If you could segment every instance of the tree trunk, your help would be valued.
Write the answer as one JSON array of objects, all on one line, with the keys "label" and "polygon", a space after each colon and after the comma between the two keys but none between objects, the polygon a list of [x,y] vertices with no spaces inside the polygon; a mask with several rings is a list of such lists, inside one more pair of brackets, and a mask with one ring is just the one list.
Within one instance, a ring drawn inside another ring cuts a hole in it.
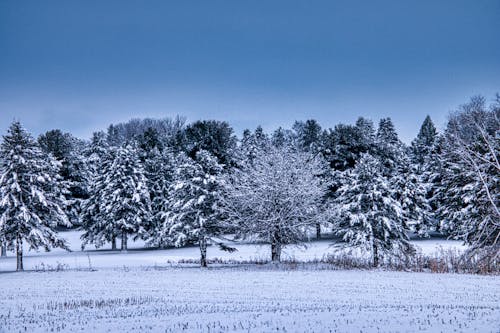
[{"label": "tree trunk", "polygon": [[116,237],[117,236],[112,236],[111,247],[112,245],[112,250],[117,250]]},{"label": "tree trunk", "polygon": [[279,227],[275,232],[271,243],[271,247],[272,257],[271,255],[272,262],[280,262],[281,258],[281,254],[282,248],[281,239],[279,231]]},{"label": "tree trunk", "polygon": [[205,237],[200,237],[199,241],[200,253],[201,254],[200,263],[201,267],[207,267],[207,241]]},{"label": "tree trunk", "polygon": [[126,232],[124,231],[122,232],[121,247],[121,251],[123,252],[127,252],[127,244],[128,236]]},{"label": "tree trunk", "polygon": [[373,265],[374,267],[378,267],[379,263],[378,248],[374,243],[373,248]]},{"label": "tree trunk", "polygon": [[319,239],[321,238],[321,226],[318,222],[316,225],[316,238]]},{"label": "tree trunk", "polygon": [[16,247],[17,265],[17,271],[22,271],[24,270],[23,265],[23,256],[22,239],[20,238],[18,238],[16,242]]},{"label": "tree trunk", "polygon": [[7,255],[7,249],[5,244],[1,244],[0,249],[0,256],[2,257],[6,257]]}]

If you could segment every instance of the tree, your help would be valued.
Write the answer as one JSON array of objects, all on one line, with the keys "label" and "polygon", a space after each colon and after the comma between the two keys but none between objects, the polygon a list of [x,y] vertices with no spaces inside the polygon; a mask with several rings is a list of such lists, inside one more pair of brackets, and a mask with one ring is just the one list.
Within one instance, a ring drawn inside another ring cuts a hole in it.
[{"label": "tree", "polygon": [[179,156],[180,163],[175,176],[175,180],[169,190],[169,203],[162,215],[162,221],[152,242],[163,244],[172,244],[177,247],[189,244],[198,243],[200,250],[200,263],[202,267],[207,267],[207,245],[209,241],[216,242],[215,237],[222,235],[225,230],[223,219],[223,214],[220,208],[222,184],[221,174],[223,170],[222,166],[218,163],[216,158],[206,151],[201,150],[196,153],[196,159],[194,160],[186,156]]},{"label": "tree", "polygon": [[370,155],[364,154],[353,170],[348,172],[345,183],[340,189],[335,204],[335,214],[337,218],[334,223],[334,230],[347,244],[347,246],[364,248],[371,253],[373,260],[373,266],[377,267],[383,255],[389,255],[400,254],[407,255],[413,251],[412,247],[405,232],[402,207],[400,202],[394,199],[388,179],[383,174],[380,162]]},{"label": "tree", "polygon": [[260,152],[265,151],[269,148],[271,142],[268,136],[264,133],[263,129],[260,125],[255,129],[254,133],[247,129],[243,133],[243,135],[240,146],[238,147],[239,163],[242,164],[249,163],[253,163],[253,161]]},{"label": "tree", "polygon": [[201,121],[197,121],[186,127],[187,154],[192,158],[196,158],[196,153],[201,150],[205,150],[209,152],[217,158],[218,163],[222,165],[226,168],[231,167],[234,163],[233,158],[234,150],[236,147],[236,138],[233,134],[233,130],[227,122],[224,122],[212,120],[205,120]]},{"label": "tree", "polygon": [[51,130],[39,136],[38,142],[43,152],[50,154],[61,164],[59,171],[61,178],[61,187],[64,188],[64,192],[66,205],[64,209],[72,225],[78,225],[80,218],[82,201],[88,197],[88,179],[89,175],[82,157],[82,150],[84,143],[68,133],[63,133],[60,129]]},{"label": "tree", "polygon": [[450,204],[442,212],[442,216],[453,224],[452,236],[462,239],[471,246],[472,251],[485,250],[489,258],[498,259],[500,231],[500,176],[500,95],[488,109],[484,97],[473,97],[469,103],[460,106],[458,110],[450,115],[445,134],[446,143],[443,153],[443,157],[448,165],[452,167],[451,172],[444,177],[450,194],[448,198]]},{"label": "tree", "polygon": [[321,127],[317,121],[313,119],[310,119],[304,122],[300,121],[296,121],[293,126],[293,130],[296,132],[297,142],[300,148],[305,151],[309,151],[314,153],[318,151],[320,147],[321,135],[322,132]]},{"label": "tree", "polygon": [[1,242],[11,248],[15,247],[17,258],[17,270],[23,270],[23,242],[26,241],[34,250],[42,246],[47,252],[52,247],[68,248],[64,240],[59,238],[54,228],[59,224],[70,226],[68,219],[63,210],[64,201],[58,183],[59,179],[58,172],[59,164],[49,155],[43,154],[38,145],[27,131],[23,128],[19,122],[13,122],[3,139],[0,150],[1,171],[0,186],[1,199],[0,204],[0,236]]},{"label": "tree", "polygon": [[121,147],[117,150],[112,163],[105,177],[105,184],[102,188],[102,193],[99,193],[100,201],[100,206],[99,211],[103,219],[107,220],[104,231],[105,234],[113,234],[121,236],[121,251],[127,251],[127,242],[129,234],[136,237],[143,236],[148,228],[147,224],[151,223],[151,204],[144,170],[139,160],[138,156],[137,149],[131,145],[126,145]]},{"label": "tree", "polygon": [[85,153],[86,161],[90,174],[89,191],[89,195],[87,199],[83,201],[81,219],[80,223],[84,232],[81,237],[82,241],[82,250],[89,243],[93,243],[96,247],[100,247],[106,242],[111,242],[112,250],[116,250],[116,233],[107,227],[108,221],[107,217],[102,211],[102,197],[106,183],[106,178],[111,169],[115,155],[116,149],[108,144],[107,135],[103,132],[95,132]]},{"label": "tree", "polygon": [[318,175],[323,171],[321,162],[318,157],[314,157],[309,153],[292,151],[285,147],[271,147],[266,151],[260,151],[252,162],[233,172],[228,178],[225,192],[223,208],[229,220],[234,223],[240,237],[255,237],[270,244],[272,261],[280,261],[282,248],[286,245],[302,243],[307,236],[307,231],[322,219],[320,206],[325,191]]},{"label": "tree", "polygon": [[169,209],[170,189],[175,179],[176,166],[179,161],[174,153],[169,148],[159,151],[156,147],[147,154],[144,163],[145,175],[147,180],[147,184],[150,195],[151,205],[151,223],[144,229],[147,235],[146,238],[150,239],[161,225],[164,217],[163,214]]},{"label": "tree", "polygon": [[412,141],[411,145],[412,157],[413,162],[417,164],[421,170],[424,168],[424,164],[427,162],[437,138],[437,131],[430,117],[431,116],[427,116],[422,124],[418,134],[416,138]]}]

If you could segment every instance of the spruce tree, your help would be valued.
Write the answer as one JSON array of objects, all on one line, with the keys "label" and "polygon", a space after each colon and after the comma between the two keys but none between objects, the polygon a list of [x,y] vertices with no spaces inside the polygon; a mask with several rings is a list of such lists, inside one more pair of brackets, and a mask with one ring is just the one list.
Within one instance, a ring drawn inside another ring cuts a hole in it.
[{"label": "spruce tree", "polygon": [[106,178],[111,169],[115,154],[116,149],[108,144],[107,135],[103,132],[95,132],[89,145],[85,153],[87,166],[90,173],[89,192],[89,197],[82,203],[81,226],[84,231],[81,237],[82,241],[82,250],[87,244],[92,243],[98,248],[102,246],[107,242],[111,243],[112,250],[116,250],[116,237],[118,236],[115,231],[107,228],[108,220],[106,216],[102,211],[102,197],[106,182]]},{"label": "spruce tree", "polygon": [[140,237],[145,237],[145,233],[151,222],[151,206],[149,193],[144,169],[139,160],[137,149],[131,145],[125,145],[117,149],[114,159],[104,179],[105,183],[100,194],[100,213],[105,221],[106,219],[104,234],[113,234],[121,236],[121,251],[127,251],[127,244],[128,236],[133,235],[135,238]]},{"label": "spruce tree", "polygon": [[3,139],[0,150],[1,171],[0,184],[0,194],[1,198],[0,205],[0,240],[10,248],[15,248],[17,256],[17,270],[23,270],[23,242],[29,243],[30,247],[36,249],[43,247],[47,252],[52,247],[68,248],[65,241],[58,237],[55,228],[59,223],[70,227],[70,223],[63,209],[64,202],[58,182],[60,181],[58,174],[59,164],[49,155],[44,154],[29,133],[23,128],[19,122],[13,122]]},{"label": "spruce tree", "polygon": [[214,238],[221,235],[226,230],[223,223],[223,214],[220,208],[222,189],[222,180],[221,175],[223,168],[209,152],[202,150],[197,152],[195,160],[185,156],[178,157],[180,163],[175,176],[175,180],[169,190],[169,205],[162,215],[163,221],[157,231],[155,242],[162,242],[179,247],[188,244],[198,244],[200,251],[200,263],[202,267],[207,267],[207,246],[210,241],[217,242]]},{"label": "spruce tree", "polygon": [[336,201],[336,220],[334,224],[334,231],[345,241],[348,246],[364,248],[371,253],[374,267],[378,266],[383,255],[408,254],[412,252],[413,248],[409,242],[404,226],[403,210],[399,201],[393,198],[393,194],[388,180],[383,174],[380,162],[372,156],[364,154],[353,170],[348,173],[345,184],[340,189]]}]

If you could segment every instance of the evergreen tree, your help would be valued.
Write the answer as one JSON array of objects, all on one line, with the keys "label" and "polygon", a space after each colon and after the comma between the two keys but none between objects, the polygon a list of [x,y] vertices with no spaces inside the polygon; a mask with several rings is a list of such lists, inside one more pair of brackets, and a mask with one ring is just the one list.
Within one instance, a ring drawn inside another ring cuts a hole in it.
[{"label": "evergreen tree", "polygon": [[38,142],[43,152],[50,154],[61,164],[59,171],[61,178],[61,187],[63,190],[65,198],[65,211],[72,225],[78,225],[80,218],[82,201],[88,197],[88,189],[89,175],[82,157],[82,149],[85,144],[70,134],[57,130],[51,130],[39,136]]},{"label": "evergreen tree", "polygon": [[310,119],[304,122],[300,121],[296,121],[293,126],[293,130],[294,130],[296,134],[297,142],[299,148],[305,151],[316,153],[320,149],[321,135],[322,131],[321,127],[317,121],[313,119]]},{"label": "evergreen tree", "polygon": [[170,187],[169,205],[162,215],[163,221],[158,230],[153,242],[172,244],[177,247],[195,243],[199,245],[201,258],[200,263],[202,267],[207,267],[207,244],[216,237],[222,235],[225,230],[223,222],[223,216],[220,206],[222,183],[221,175],[223,168],[209,152],[202,150],[197,152],[195,161],[186,156],[178,158],[181,163],[177,170],[174,183]]},{"label": "evergreen tree", "polygon": [[413,140],[411,145],[412,157],[413,162],[419,166],[419,169],[425,169],[424,164],[427,163],[433,147],[435,145],[437,136],[437,131],[429,115],[426,117],[415,140]]},{"label": "evergreen tree", "polygon": [[238,150],[239,157],[240,159],[239,164],[253,163],[253,160],[262,152],[267,150],[270,146],[270,140],[266,134],[264,133],[263,128],[259,125],[252,134],[249,129],[244,131],[242,140]]},{"label": "evergreen tree", "polygon": [[37,249],[42,246],[47,252],[52,247],[67,248],[64,240],[59,238],[55,230],[58,223],[70,226],[68,219],[63,210],[64,201],[58,184],[59,178],[58,174],[59,164],[49,155],[43,154],[38,145],[27,131],[23,128],[19,122],[13,122],[3,139],[0,150],[1,171],[0,186],[1,199],[0,204],[0,240],[10,248],[15,248],[17,256],[17,270],[23,270],[23,242],[28,243],[31,248]]},{"label": "evergreen tree", "polygon": [[145,237],[146,232],[149,228],[148,224],[151,223],[151,204],[144,169],[139,160],[137,149],[130,145],[126,145],[117,149],[115,156],[109,170],[104,179],[105,183],[102,187],[102,193],[99,193],[100,201],[100,206],[99,211],[103,218],[106,222],[104,230],[104,234],[121,235],[121,247],[121,251],[127,251],[127,242],[129,234],[136,237]]},{"label": "evergreen tree", "polygon": [[175,174],[178,161],[175,154],[171,152],[169,148],[162,151],[154,148],[148,155],[144,163],[145,173],[149,190],[151,203],[151,224],[145,230],[147,236],[145,237],[151,239],[163,220],[163,215],[168,209],[170,194],[170,188],[174,181]]},{"label": "evergreen tree", "polygon": [[201,150],[205,150],[209,152],[217,158],[219,164],[223,165],[225,168],[229,168],[235,163],[234,158],[234,151],[236,147],[236,138],[233,134],[233,130],[230,125],[226,122],[211,120],[206,120],[202,121],[197,121],[186,127],[187,154],[192,158],[196,158],[196,153]]},{"label": "evergreen tree", "polygon": [[412,252],[412,247],[405,232],[403,214],[401,203],[393,198],[393,194],[389,182],[382,172],[382,167],[377,159],[365,153],[353,170],[348,173],[347,181],[340,189],[336,201],[336,213],[337,217],[334,229],[337,235],[341,236],[348,246],[361,247],[371,252],[374,266],[378,266],[381,258],[385,255],[402,254],[406,255]]},{"label": "evergreen tree", "polygon": [[107,242],[111,242],[112,250],[116,250],[116,237],[118,236],[114,230],[110,230],[107,226],[109,222],[102,210],[102,197],[106,183],[106,176],[110,173],[115,154],[116,149],[108,144],[107,135],[103,132],[95,132],[89,146],[85,152],[87,166],[90,174],[89,191],[89,196],[82,204],[81,225],[84,232],[81,237],[82,241],[82,250],[89,243],[93,243],[96,247],[100,247]]}]

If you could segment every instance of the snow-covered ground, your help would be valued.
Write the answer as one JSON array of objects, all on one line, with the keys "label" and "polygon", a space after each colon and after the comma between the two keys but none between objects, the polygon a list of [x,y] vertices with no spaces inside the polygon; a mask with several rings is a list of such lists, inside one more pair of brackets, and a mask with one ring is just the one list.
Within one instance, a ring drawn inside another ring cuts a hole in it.
[{"label": "snow-covered ground", "polygon": [[[162,250],[145,248],[143,241],[134,242],[129,240],[129,253],[122,253],[118,251],[110,251],[110,244],[98,250],[91,245],[86,247],[86,251],[81,251],[80,231],[69,231],[61,232],[61,236],[67,240],[70,246],[71,252],[59,249],[55,249],[50,252],[38,251],[29,251],[25,247],[24,266],[25,270],[40,270],[62,266],[66,269],[86,269],[90,266],[94,268],[111,268],[163,266],[167,263],[176,262],[180,260],[198,260],[200,255],[197,247],[174,248]],[[208,259],[218,258],[241,261],[254,260],[270,260],[270,246],[257,244],[234,244],[238,251],[231,253],[221,251],[216,245],[208,248]],[[341,250],[336,247],[332,246],[333,241],[329,239],[308,243],[306,247],[289,246],[284,248],[283,259],[294,258],[301,261],[320,259],[325,255]],[[425,253],[435,252],[438,248],[464,250],[463,242],[432,238],[414,240],[413,243]],[[9,252],[7,258],[0,258],[0,271],[15,271],[16,263],[14,253]]]},{"label": "snow-covered ground", "polygon": [[[81,251],[79,237],[81,232],[71,231],[62,234],[70,243],[73,253],[57,249],[51,252],[26,252],[25,268],[31,272],[15,273],[15,255],[0,259],[0,332],[76,331],[93,332],[138,332],[147,331],[170,332],[188,331],[199,332],[402,332],[500,332],[500,279],[496,276],[489,276],[350,270],[281,270],[272,265],[215,266],[204,269],[188,265],[181,268],[166,264],[180,260],[200,258],[197,247],[159,250],[146,249],[142,242],[131,242],[128,254],[106,249]],[[269,258],[269,247],[265,245],[237,244],[238,252],[232,253],[223,252],[214,247],[209,248],[209,258],[244,260]],[[284,257],[305,260],[316,259],[339,250],[331,246],[332,240],[324,240],[310,243],[307,248],[289,247],[285,249]],[[435,252],[438,247],[464,249],[459,242],[432,239],[413,241],[425,253]],[[59,265],[62,271],[52,271]]]},{"label": "snow-covered ground", "polygon": [[500,325],[500,278],[493,276],[367,271],[321,271],[297,270],[285,271],[253,266],[248,269],[222,267],[205,269],[195,268],[133,269],[101,269],[93,272],[81,271],[8,273],[0,273],[0,332],[77,331],[82,332],[181,332],[422,332],[498,332]]}]

